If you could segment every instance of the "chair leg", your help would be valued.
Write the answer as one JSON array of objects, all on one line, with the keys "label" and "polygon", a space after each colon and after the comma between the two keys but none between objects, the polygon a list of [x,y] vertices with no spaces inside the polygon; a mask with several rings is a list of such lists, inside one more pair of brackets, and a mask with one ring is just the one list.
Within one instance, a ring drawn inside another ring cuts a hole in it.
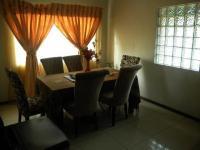
[{"label": "chair leg", "polygon": [[74,124],[74,127],[75,137],[79,136],[78,135],[78,118],[76,117],[74,117],[74,122],[73,120]]},{"label": "chair leg", "polygon": [[25,120],[28,121],[29,120],[29,116],[25,116]]},{"label": "chair leg", "polygon": [[93,116],[94,121],[95,125],[95,128],[97,131],[98,127],[98,122],[97,113],[95,112]]},{"label": "chair leg", "polygon": [[45,112],[43,112],[39,115],[44,116],[45,116]]},{"label": "chair leg", "polygon": [[105,108],[104,108],[102,103],[99,103],[100,107],[103,112],[105,112]]},{"label": "chair leg", "polygon": [[112,126],[115,126],[115,119],[116,107],[115,106],[111,107],[112,109]]},{"label": "chair leg", "polygon": [[128,118],[128,114],[127,103],[125,103],[124,106],[125,118],[127,119]]},{"label": "chair leg", "polygon": [[110,107],[109,105],[109,111],[113,110],[112,109],[111,105]]},{"label": "chair leg", "polygon": [[22,114],[21,110],[18,110],[18,122],[20,123],[21,122],[21,118]]},{"label": "chair leg", "polygon": [[139,113],[139,104],[136,109],[136,112]]}]

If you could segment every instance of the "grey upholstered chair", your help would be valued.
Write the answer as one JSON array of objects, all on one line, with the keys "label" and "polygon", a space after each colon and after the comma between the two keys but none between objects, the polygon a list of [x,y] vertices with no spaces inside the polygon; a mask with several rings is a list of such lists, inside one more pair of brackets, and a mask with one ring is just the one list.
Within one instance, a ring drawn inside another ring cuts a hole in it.
[{"label": "grey upholstered chair", "polygon": [[[129,113],[133,113],[134,111],[135,108],[138,113],[139,111],[139,104],[141,100],[140,99],[140,92],[138,79],[137,74],[134,80],[132,85],[131,90],[129,97]],[[120,66],[123,67],[128,67],[133,66],[140,63],[140,57],[133,56],[127,55],[123,55],[122,57]]]},{"label": "grey upholstered chair", "polygon": [[63,73],[64,71],[63,66],[62,57],[52,57],[50,58],[44,58],[40,60],[47,75],[52,74]]},{"label": "grey upholstered chair", "polygon": [[115,115],[116,107],[122,105],[124,105],[125,116],[127,119],[128,115],[127,108],[127,103],[129,96],[132,84],[137,72],[142,66],[143,65],[134,65],[136,66],[129,67],[125,67],[120,69],[119,75],[117,80],[115,84],[114,90],[112,92],[104,93],[103,94],[100,99],[101,103],[106,104],[110,106],[112,110],[112,126],[116,125],[115,124]]},{"label": "grey upholstered chair", "polygon": [[96,114],[99,108],[99,95],[103,84],[104,78],[109,72],[106,70],[102,70],[100,71],[93,71],[84,73],[80,73],[76,74],[75,88],[74,103],[70,106],[66,108],[65,108],[67,112],[73,116],[74,125],[75,129],[75,135],[77,135],[77,125],[78,125],[77,121],[79,121],[79,118],[83,116],[93,116],[94,122],[95,122],[95,126],[96,128],[98,127],[97,122],[97,118]]},{"label": "grey upholstered chair", "polygon": [[71,56],[67,56],[63,57],[63,59],[67,67],[69,72],[78,71],[83,70],[83,67],[81,61],[81,55],[73,55]]},{"label": "grey upholstered chair", "polygon": [[24,86],[19,77],[17,73],[6,68],[5,69],[6,73],[11,84],[14,89],[15,93],[17,97],[17,101],[18,115],[18,122],[21,122],[21,116],[23,115],[25,118],[25,120],[29,120],[29,117],[33,115],[40,114],[43,116],[45,114],[44,109],[44,101],[41,100],[40,97],[27,97],[26,93],[25,92]]}]

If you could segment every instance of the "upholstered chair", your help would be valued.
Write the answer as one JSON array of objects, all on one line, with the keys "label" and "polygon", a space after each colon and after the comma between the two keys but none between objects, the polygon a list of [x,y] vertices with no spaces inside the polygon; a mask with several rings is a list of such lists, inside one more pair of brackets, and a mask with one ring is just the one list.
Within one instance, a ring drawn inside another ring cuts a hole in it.
[{"label": "upholstered chair", "polygon": [[127,67],[132,66],[138,64],[139,64],[140,60],[140,57],[131,56],[127,55],[123,55],[122,57],[120,66],[123,67]]},{"label": "upholstered chair", "polygon": [[63,57],[53,57],[49,58],[44,58],[40,60],[42,64],[46,74],[48,75],[51,74],[64,73],[62,58]]},{"label": "upholstered chair", "polygon": [[[134,109],[138,111],[136,112],[139,112],[139,104],[141,100],[140,99],[140,92],[138,79],[137,74],[134,80],[132,85],[131,90],[129,97],[129,113],[133,113],[134,111]],[[127,55],[123,55],[122,57],[120,66],[123,67],[128,67],[133,66],[140,63],[140,57],[133,56]]]},{"label": "upholstered chair", "polygon": [[17,97],[17,101],[18,115],[18,122],[21,122],[21,116],[23,115],[25,118],[25,120],[29,120],[29,117],[33,115],[40,114],[43,116],[45,114],[44,109],[44,101],[42,101],[40,97],[27,97],[26,93],[25,92],[24,86],[17,73],[6,68],[5,70],[9,80],[14,90]]},{"label": "upholstered chair", "polygon": [[69,72],[78,71],[83,70],[83,67],[81,61],[81,55],[73,55],[71,56],[67,56],[63,57],[63,59],[67,67]]},{"label": "upholstered chair", "polygon": [[74,99],[74,103],[66,108],[65,109],[73,118],[75,130],[75,135],[77,135],[78,126],[78,122],[81,117],[86,116],[93,116],[94,121],[95,123],[95,127],[98,128],[97,121],[97,112],[99,109],[99,95],[103,84],[104,78],[109,72],[106,70],[102,70],[100,71],[93,71],[84,73],[80,73],[76,74],[75,89]]},{"label": "upholstered chair", "polygon": [[125,117],[126,119],[128,116],[127,104],[131,88],[132,84],[137,72],[142,66],[143,65],[134,65],[136,66],[129,67],[125,67],[120,69],[118,78],[115,84],[114,90],[111,92],[107,92],[109,93],[104,92],[100,99],[101,103],[106,104],[110,106],[112,111],[112,126],[116,125],[115,124],[115,117],[116,107],[119,106],[124,105]]}]

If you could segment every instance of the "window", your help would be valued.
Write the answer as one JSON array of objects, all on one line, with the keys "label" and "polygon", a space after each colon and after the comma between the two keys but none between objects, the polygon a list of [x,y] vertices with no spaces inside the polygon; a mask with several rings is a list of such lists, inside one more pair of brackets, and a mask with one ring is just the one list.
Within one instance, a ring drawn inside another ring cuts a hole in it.
[{"label": "window", "polygon": [[158,64],[180,68],[197,71],[200,71],[200,3],[195,3],[191,4],[181,5],[176,6],[172,6],[161,8],[159,10],[158,23],[157,32],[156,47],[154,61],[157,65]]},{"label": "window", "polygon": [[[39,61],[42,58],[47,58],[52,57],[73,55],[77,55],[79,52],[78,48],[75,47],[59,30],[56,26],[53,26],[46,38],[40,46],[37,52],[37,57]],[[25,65],[25,61],[26,53],[21,46],[17,40],[15,38],[14,43],[15,45],[16,61],[17,66],[23,66]],[[93,44],[95,41],[95,35],[92,40],[90,42],[88,46],[89,49],[91,49],[95,50],[94,44]]]}]

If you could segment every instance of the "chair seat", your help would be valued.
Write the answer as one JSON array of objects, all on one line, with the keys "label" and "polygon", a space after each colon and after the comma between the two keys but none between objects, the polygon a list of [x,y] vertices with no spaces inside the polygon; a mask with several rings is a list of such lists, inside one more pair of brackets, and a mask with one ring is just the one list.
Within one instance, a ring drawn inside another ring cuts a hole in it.
[{"label": "chair seat", "polygon": [[108,92],[103,93],[103,95],[102,95],[100,100],[101,102],[110,106],[118,106],[126,103],[126,101],[122,102],[118,101],[114,98],[114,92],[112,91]]},{"label": "chair seat", "polygon": [[[92,111],[87,108],[88,109],[84,109],[84,107],[82,110],[78,109],[77,111],[77,108],[75,104],[72,104],[67,106],[66,105],[65,110],[69,113],[67,114],[71,115],[72,118],[72,116],[75,117],[80,117],[84,116],[91,115],[91,113]],[[100,109],[99,105],[97,109],[100,110]]]},{"label": "chair seat", "polygon": [[29,107],[29,111],[31,114],[35,114],[39,113],[44,112],[44,108],[43,105],[44,107],[44,102],[42,101],[40,97],[29,97],[28,100]]}]

